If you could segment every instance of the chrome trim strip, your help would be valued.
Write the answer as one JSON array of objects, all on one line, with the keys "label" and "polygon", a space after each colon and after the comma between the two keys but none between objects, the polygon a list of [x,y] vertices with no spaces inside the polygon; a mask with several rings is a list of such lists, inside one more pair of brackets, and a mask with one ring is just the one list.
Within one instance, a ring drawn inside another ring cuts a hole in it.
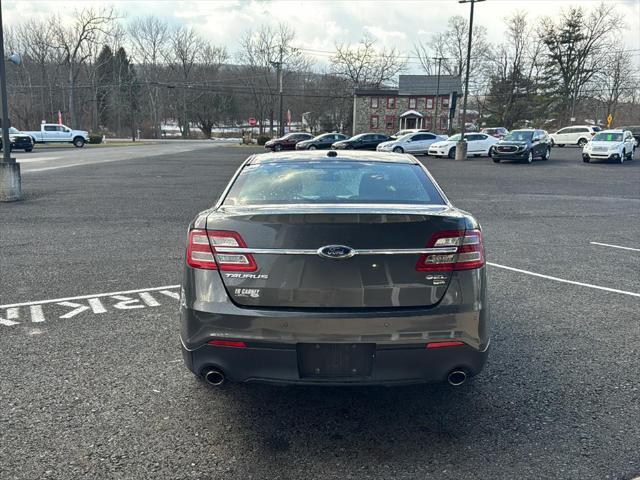
[{"label": "chrome trim strip", "polygon": [[[395,255],[408,254],[412,255],[423,254],[446,253],[456,253],[459,247],[442,247],[440,248],[401,249],[354,249],[354,255]],[[235,253],[258,254],[298,255],[318,255],[318,250],[310,249],[269,249],[251,248],[229,247],[215,247],[216,253]]]}]

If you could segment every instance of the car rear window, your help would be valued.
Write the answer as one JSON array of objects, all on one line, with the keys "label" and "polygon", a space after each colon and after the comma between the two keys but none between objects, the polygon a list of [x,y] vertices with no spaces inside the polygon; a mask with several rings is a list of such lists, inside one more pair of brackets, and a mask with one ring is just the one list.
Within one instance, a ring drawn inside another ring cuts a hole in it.
[{"label": "car rear window", "polygon": [[441,205],[445,203],[438,190],[419,165],[411,164],[353,161],[341,161],[295,162],[288,161],[270,163],[247,165],[238,176],[224,200],[223,205],[305,204],[318,204],[322,203],[341,204],[371,203],[382,204],[434,204]]}]

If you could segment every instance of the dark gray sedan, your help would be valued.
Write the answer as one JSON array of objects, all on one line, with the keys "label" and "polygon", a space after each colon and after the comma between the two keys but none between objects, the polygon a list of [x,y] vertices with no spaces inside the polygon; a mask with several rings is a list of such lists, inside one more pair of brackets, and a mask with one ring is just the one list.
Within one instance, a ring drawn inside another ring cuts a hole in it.
[{"label": "dark gray sedan", "polygon": [[487,357],[489,337],[484,248],[480,226],[472,216],[454,207],[423,165],[411,155],[344,151],[301,151],[288,153],[254,155],[247,159],[233,177],[215,206],[198,214],[189,227],[185,269],[180,302],[182,351],[187,368],[210,384],[221,385],[224,381],[311,384],[404,384],[447,381],[457,386],[481,371]]}]

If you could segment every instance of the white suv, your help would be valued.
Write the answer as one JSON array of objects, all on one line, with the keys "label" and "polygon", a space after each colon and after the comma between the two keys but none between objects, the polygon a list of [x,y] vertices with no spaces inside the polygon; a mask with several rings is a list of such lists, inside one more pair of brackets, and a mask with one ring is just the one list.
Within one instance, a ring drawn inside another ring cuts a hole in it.
[{"label": "white suv", "polygon": [[582,156],[584,162],[589,162],[596,159],[611,160],[622,163],[626,160],[632,160],[636,144],[635,138],[633,137],[632,132],[619,129],[612,129],[599,132],[584,146]]},{"label": "white suv", "polygon": [[556,132],[549,135],[552,146],[577,145],[584,147],[591,139],[595,134],[601,130],[600,127],[588,125],[581,125],[579,126],[574,126],[562,128]]}]

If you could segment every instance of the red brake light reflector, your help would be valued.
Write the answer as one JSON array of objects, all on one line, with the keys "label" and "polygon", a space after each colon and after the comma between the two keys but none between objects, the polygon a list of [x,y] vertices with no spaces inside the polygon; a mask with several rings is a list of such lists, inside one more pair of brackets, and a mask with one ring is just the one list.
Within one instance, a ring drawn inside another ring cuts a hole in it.
[{"label": "red brake light reflector", "polygon": [[202,229],[194,229],[189,232],[188,238],[187,255],[187,262],[189,266],[202,269],[219,269],[225,271],[257,271],[257,265],[252,255],[247,253],[231,251],[225,251],[225,249],[241,248],[246,248],[246,244],[242,238],[237,232],[227,231],[209,231]]},{"label": "red brake light reflector", "polygon": [[416,265],[416,270],[424,272],[465,270],[479,268],[485,264],[484,251],[481,232],[478,228],[465,231],[444,231],[433,234],[427,245],[430,248],[457,248],[456,252],[429,253],[421,255]]},{"label": "red brake light reflector", "polygon": [[440,342],[431,342],[426,344],[426,348],[429,349],[447,347],[459,346],[463,346],[465,342],[459,341],[444,341]]},{"label": "red brake light reflector", "polygon": [[246,346],[245,342],[241,341],[216,340],[213,340],[208,342],[209,345],[216,346],[221,346],[237,348],[246,348]]}]

